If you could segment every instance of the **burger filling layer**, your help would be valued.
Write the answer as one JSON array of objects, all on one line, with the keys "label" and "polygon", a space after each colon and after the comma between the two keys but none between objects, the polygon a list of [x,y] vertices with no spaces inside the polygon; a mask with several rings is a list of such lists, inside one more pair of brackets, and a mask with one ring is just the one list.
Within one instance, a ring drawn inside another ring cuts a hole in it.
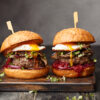
[{"label": "burger filling layer", "polygon": [[84,44],[78,43],[79,48],[76,49],[72,48],[74,49],[70,49],[74,46],[72,45],[69,46],[69,44],[66,46],[69,47],[69,50],[64,51],[66,50],[62,48],[58,49],[60,48],[57,49],[57,47],[55,51],[54,48],[53,49],[55,52],[52,54],[52,58],[55,59],[55,60],[53,64],[53,68],[55,68],[61,70],[67,70],[65,69],[69,70],[73,70],[79,73],[83,71],[85,68],[89,67],[94,66],[94,65],[96,61],[94,59],[93,61],[92,55],[93,57],[93,52],[89,44]]},{"label": "burger filling layer", "polygon": [[46,67],[47,63],[47,60],[45,55],[43,55],[45,54],[39,51],[14,51],[12,52],[11,52],[6,55],[7,59],[6,60],[6,65],[5,63],[4,67],[14,69],[38,69]]}]

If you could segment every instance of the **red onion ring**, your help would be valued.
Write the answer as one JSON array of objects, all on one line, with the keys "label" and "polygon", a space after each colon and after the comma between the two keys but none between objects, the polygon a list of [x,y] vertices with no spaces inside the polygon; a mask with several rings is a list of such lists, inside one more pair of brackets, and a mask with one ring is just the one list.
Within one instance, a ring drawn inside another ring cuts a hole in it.
[{"label": "red onion ring", "polygon": [[21,69],[21,66],[9,65],[5,65],[4,68],[8,68],[15,69]]}]

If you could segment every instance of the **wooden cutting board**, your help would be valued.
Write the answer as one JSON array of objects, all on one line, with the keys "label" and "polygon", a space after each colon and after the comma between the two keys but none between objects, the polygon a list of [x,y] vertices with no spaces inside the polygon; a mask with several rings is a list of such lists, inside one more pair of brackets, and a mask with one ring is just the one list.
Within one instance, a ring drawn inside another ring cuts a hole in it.
[{"label": "wooden cutting board", "polygon": [[95,77],[95,73],[94,75],[84,78],[76,78],[70,79],[72,78],[67,78],[65,82],[51,82],[46,79],[46,77],[35,79],[28,80],[18,79],[9,78],[6,76],[4,76],[2,82],[0,82],[0,91],[25,91],[35,90],[40,91],[60,91],[75,92],[91,92],[95,90],[95,84],[96,82]]}]

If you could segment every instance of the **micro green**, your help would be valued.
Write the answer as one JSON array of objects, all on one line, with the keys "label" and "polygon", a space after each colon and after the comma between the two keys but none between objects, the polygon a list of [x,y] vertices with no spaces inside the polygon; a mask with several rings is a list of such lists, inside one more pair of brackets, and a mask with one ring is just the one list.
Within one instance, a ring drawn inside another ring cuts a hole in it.
[{"label": "micro green", "polygon": [[46,79],[51,81],[52,82],[58,82],[62,81],[65,82],[66,81],[66,77],[65,76],[61,77],[52,76],[48,75]]},{"label": "micro green", "polygon": [[81,52],[80,51],[77,51],[73,52],[73,55],[77,55]]},{"label": "micro green", "polygon": [[37,93],[37,90],[33,90],[29,91],[30,95],[32,93]]},{"label": "micro green", "polygon": [[95,58],[94,57],[93,62],[97,62],[97,59]]}]

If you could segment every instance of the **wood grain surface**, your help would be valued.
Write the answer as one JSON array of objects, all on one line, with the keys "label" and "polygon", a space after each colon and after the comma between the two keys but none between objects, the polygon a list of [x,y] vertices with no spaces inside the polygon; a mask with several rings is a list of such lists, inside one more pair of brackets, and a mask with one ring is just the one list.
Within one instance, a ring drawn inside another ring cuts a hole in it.
[{"label": "wood grain surface", "polygon": [[87,92],[92,91],[96,90],[95,89],[95,75],[89,76],[90,77],[80,78],[67,78],[65,82],[62,81],[58,82],[52,82],[46,79],[46,77],[35,79],[31,79],[27,80],[23,79],[18,79],[10,78],[5,75],[0,83],[0,91],[28,91],[32,90],[43,91],[63,91],[72,92],[77,91],[82,92],[89,91]]}]

